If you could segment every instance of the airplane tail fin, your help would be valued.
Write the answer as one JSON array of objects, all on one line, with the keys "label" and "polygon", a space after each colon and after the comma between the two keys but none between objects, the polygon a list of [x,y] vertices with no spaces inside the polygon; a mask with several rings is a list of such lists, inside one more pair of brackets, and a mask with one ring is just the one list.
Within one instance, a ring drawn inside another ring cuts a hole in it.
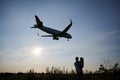
[{"label": "airplane tail fin", "polygon": [[35,18],[37,26],[41,27],[42,25],[43,27],[43,22],[41,21],[40,20],[38,16],[36,15],[35,14]]}]

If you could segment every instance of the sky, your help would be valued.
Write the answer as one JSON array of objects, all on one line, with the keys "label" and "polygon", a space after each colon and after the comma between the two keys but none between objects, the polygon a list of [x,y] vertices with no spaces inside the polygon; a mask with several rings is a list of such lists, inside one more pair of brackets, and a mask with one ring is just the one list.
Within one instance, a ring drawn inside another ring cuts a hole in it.
[{"label": "sky", "polygon": [[[30,70],[28,69],[34,69],[36,73],[37,72],[45,72],[46,67],[60,67],[62,68],[64,66],[69,69],[69,70],[74,69],[74,65],[75,59],[76,56],[85,58],[84,59],[84,70],[94,71],[98,69],[100,64],[107,64],[112,65],[116,63],[120,63],[120,8],[120,1],[118,0],[0,0],[0,72],[26,72]],[[45,38],[38,36],[37,35],[38,32],[40,35],[46,35],[47,33],[37,29],[31,29],[30,27],[37,23],[35,21],[34,15],[37,15],[43,23],[44,25],[61,31],[70,23],[70,19],[72,20],[73,24],[71,28],[70,28],[68,32],[72,35],[72,40],[71,38],[69,42],[68,40],[64,38],[60,38],[59,40],[54,40],[50,37],[51,38]]]}]

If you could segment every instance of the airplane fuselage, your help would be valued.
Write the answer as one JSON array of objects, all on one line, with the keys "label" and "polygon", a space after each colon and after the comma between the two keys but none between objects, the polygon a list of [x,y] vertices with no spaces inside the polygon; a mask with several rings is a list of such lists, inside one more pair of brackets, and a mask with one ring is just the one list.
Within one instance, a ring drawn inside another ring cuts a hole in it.
[{"label": "airplane fuselage", "polygon": [[47,33],[52,34],[56,34],[56,35],[60,33],[62,31],[59,31],[55,29],[50,28],[45,26],[38,28],[41,29],[41,30],[46,32]]},{"label": "airplane fuselage", "polygon": [[[62,32],[60,31],[55,29],[49,28],[51,27],[42,26],[37,28],[39,28],[39,29],[47,33],[57,36],[60,36],[58,35]],[[68,33],[65,34],[59,37],[64,37],[70,39],[73,37]]]}]

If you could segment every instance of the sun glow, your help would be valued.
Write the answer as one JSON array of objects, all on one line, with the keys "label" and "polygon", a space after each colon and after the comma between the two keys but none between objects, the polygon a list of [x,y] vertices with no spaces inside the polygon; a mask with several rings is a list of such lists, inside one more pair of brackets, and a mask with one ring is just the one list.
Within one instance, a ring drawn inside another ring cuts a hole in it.
[{"label": "sun glow", "polygon": [[33,50],[33,54],[36,55],[40,55],[42,52],[43,48],[41,47],[35,47]]}]

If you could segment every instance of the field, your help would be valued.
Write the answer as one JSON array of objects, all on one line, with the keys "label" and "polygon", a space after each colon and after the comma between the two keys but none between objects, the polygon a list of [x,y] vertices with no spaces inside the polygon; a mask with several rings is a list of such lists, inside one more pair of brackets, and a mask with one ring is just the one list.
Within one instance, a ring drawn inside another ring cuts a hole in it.
[{"label": "field", "polygon": [[[50,74],[36,73],[0,73],[0,80],[78,80],[77,77],[77,75],[75,74]],[[84,74],[84,80],[120,80],[120,74]]]},{"label": "field", "polygon": [[[34,72],[34,69],[30,69],[28,72],[24,73],[20,72],[16,73],[0,73],[0,80],[78,80],[77,76],[74,70],[72,70],[69,72],[66,70],[65,72],[65,66],[62,71],[60,68],[58,68],[52,67],[51,70],[48,66],[46,69],[46,73],[38,73]],[[89,71],[86,73],[84,73],[83,80],[120,80],[120,68],[118,63],[114,63],[116,64],[111,68],[108,68],[108,70],[105,66],[104,68],[104,65],[100,65],[100,66],[96,72],[89,72]]]}]

